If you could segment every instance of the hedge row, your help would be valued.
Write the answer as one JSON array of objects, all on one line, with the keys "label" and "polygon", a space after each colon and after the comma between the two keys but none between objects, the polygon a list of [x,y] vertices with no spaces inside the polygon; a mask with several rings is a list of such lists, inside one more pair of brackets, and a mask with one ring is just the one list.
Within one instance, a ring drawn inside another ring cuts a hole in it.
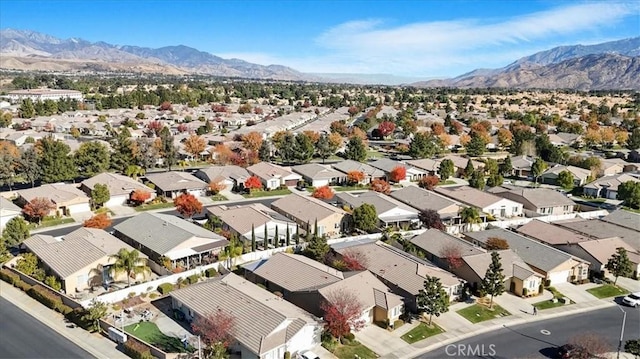
[{"label": "hedge row", "polygon": [[134,339],[130,338],[130,339],[126,341],[123,345],[125,354],[134,359],[154,359],[149,349],[145,346]]},{"label": "hedge row", "polygon": [[55,310],[60,313],[64,315],[71,313],[73,309],[62,302],[62,298],[50,290],[40,285],[35,285],[28,289],[27,294],[49,308]]},{"label": "hedge row", "polygon": [[172,291],[174,289],[174,285],[170,283],[162,283],[164,284],[160,284],[157,289],[159,293],[163,295],[168,293]]}]

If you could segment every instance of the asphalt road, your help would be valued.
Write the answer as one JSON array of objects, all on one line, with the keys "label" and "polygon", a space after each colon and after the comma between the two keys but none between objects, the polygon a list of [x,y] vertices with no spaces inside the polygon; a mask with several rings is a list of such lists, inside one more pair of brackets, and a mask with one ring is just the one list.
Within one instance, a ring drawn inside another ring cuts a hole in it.
[{"label": "asphalt road", "polygon": [[[557,354],[557,348],[567,343],[571,337],[579,333],[594,333],[604,338],[609,343],[611,352],[616,352],[621,330],[623,314],[618,308],[612,307],[605,309],[505,328],[489,333],[473,337],[438,349],[417,357],[421,359],[432,358],[436,359],[449,358],[509,358],[554,358]],[[624,340],[640,338],[640,310],[628,307],[619,307],[627,312]]]},{"label": "asphalt road", "polygon": [[[38,232],[38,234],[50,235],[56,237],[63,236],[81,227],[83,225],[79,224],[77,225],[59,228]],[[237,205],[245,205],[255,203],[261,203],[268,207],[269,207],[271,203],[275,201],[278,198],[259,198],[254,200],[238,202]],[[114,218],[111,226],[105,229],[107,231],[111,231],[117,224],[121,223],[135,215],[130,216]],[[177,216],[181,216],[176,210],[169,208],[168,209],[159,211],[157,212],[162,212],[164,214],[168,214]],[[235,204],[232,202],[228,202],[224,204],[228,206]],[[196,217],[204,215],[204,211],[203,214],[197,215]],[[211,205],[206,207],[211,207],[215,205]]]},{"label": "asphalt road", "polygon": [[[93,356],[70,341],[28,314],[12,304],[4,298],[0,297],[0,358],[92,358]],[[82,330],[78,328],[67,328],[70,330]]]}]

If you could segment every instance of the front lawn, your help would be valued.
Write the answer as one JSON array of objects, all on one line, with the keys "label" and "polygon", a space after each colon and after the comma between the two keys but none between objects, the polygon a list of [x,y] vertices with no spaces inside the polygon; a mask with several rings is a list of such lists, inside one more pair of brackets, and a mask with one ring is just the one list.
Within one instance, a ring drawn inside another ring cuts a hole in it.
[{"label": "front lawn", "polygon": [[452,185],[457,184],[457,182],[452,180],[445,180],[447,181],[443,181],[437,182],[439,183],[435,186]]},{"label": "front lawn", "polygon": [[44,220],[42,220],[40,224],[34,223],[29,223],[28,226],[29,230],[32,230],[38,228],[48,227],[55,226],[63,224],[72,223],[76,222],[73,218],[69,217],[64,217],[62,218],[56,218]]},{"label": "front lawn", "polygon": [[265,190],[259,191],[254,191],[250,193],[246,194],[241,195],[246,198],[256,198],[274,196],[279,196],[291,194],[291,191],[288,189],[275,189],[277,190],[263,191]]},{"label": "front lawn", "polygon": [[211,200],[214,201],[225,201],[229,200],[223,195],[221,194],[218,194],[211,196]]},{"label": "front lawn", "polygon": [[[565,297],[563,294],[553,287],[547,287],[549,288],[544,288],[552,293],[553,293],[555,299],[558,299],[555,303],[551,300],[547,300],[538,302],[533,304],[533,306],[539,310],[549,309],[562,306],[567,305],[567,304],[560,301],[560,299]],[[568,304],[573,304],[574,302],[572,301]]]},{"label": "front lawn", "polygon": [[418,326],[401,336],[401,339],[410,344],[412,344],[416,342],[427,338],[431,336],[439,334],[444,332],[444,330],[432,322],[432,325],[430,326],[425,323],[421,322]]},{"label": "front lawn", "polygon": [[494,303],[492,309],[485,305],[481,304],[475,304],[469,307],[457,311],[458,314],[462,316],[466,319],[473,323],[478,323],[484,321],[498,318],[511,315],[508,311],[498,305]]},{"label": "front lawn", "polygon": [[611,284],[605,284],[598,287],[592,288],[586,291],[600,299],[623,295],[630,293],[622,288],[615,286]]},{"label": "front lawn", "polygon": [[337,192],[354,191],[365,191],[369,188],[365,186],[335,186],[337,187],[332,187],[333,190]]},{"label": "front lawn", "polygon": [[348,344],[339,344],[333,352],[333,354],[340,359],[352,359],[357,357],[363,359],[373,359],[378,358],[377,354],[368,348],[355,340]]},{"label": "front lawn", "polygon": [[141,322],[136,324],[132,324],[124,328],[124,331],[166,352],[173,353],[182,353],[193,352],[193,348],[185,349],[183,344],[179,338],[167,336],[159,330],[156,324],[149,322]]},{"label": "front lawn", "polygon": [[164,203],[160,202],[159,203],[151,204],[144,204],[134,207],[134,210],[139,212],[151,210],[167,208],[174,207],[174,203],[172,202],[168,202]]}]

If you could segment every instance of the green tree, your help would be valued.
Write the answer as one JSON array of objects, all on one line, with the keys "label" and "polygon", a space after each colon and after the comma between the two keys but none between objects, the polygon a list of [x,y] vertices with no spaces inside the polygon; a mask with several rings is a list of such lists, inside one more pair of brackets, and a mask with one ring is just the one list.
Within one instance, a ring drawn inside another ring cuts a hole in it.
[{"label": "green tree", "polygon": [[106,146],[99,142],[93,141],[82,143],[74,155],[74,161],[79,170],[79,175],[86,177],[91,177],[95,175],[106,171],[109,167],[109,162],[110,158],[108,150]]},{"label": "green tree", "polygon": [[418,311],[429,315],[429,321],[428,325],[431,325],[433,314],[437,317],[449,310],[449,297],[440,282],[440,279],[434,276],[433,277],[426,275],[423,286],[424,288],[420,290],[417,299]]},{"label": "green tree", "polygon": [[15,269],[27,275],[31,275],[37,272],[39,268],[38,263],[38,258],[32,253],[26,253],[22,255],[22,258],[18,259]]},{"label": "green tree", "polygon": [[162,150],[161,151],[163,159],[163,165],[171,172],[172,167],[176,165],[178,161],[178,148],[174,144],[174,137],[171,133],[168,127],[163,127],[160,133],[161,146]]},{"label": "green tree", "polygon": [[466,151],[469,156],[481,156],[485,152],[487,144],[482,136],[475,133],[471,135],[471,139],[466,146]]},{"label": "green tree", "polygon": [[42,170],[38,162],[38,156],[36,150],[32,147],[22,152],[18,164],[18,174],[24,178],[27,182],[31,183],[31,187],[35,187],[35,181],[40,179],[42,175]]},{"label": "green tree", "polygon": [[255,251],[256,251],[256,242],[255,229],[253,224],[252,222],[251,237],[251,244],[252,252]]},{"label": "green tree", "polygon": [[481,283],[480,288],[481,293],[491,296],[490,304],[489,308],[492,308],[494,296],[498,296],[504,293],[505,289],[504,283],[505,277],[502,266],[501,261],[500,255],[495,251],[491,253],[491,262]]},{"label": "green tree", "polygon": [[467,163],[464,170],[464,177],[466,178],[470,178],[474,172],[475,170],[471,159],[468,159]]},{"label": "green tree", "polygon": [[443,159],[439,165],[439,169],[438,173],[442,181],[446,181],[449,177],[453,176],[453,175],[455,171],[455,167],[453,161],[449,159]]},{"label": "green tree", "polygon": [[62,287],[61,284],[55,276],[51,275],[45,277],[44,284],[45,284],[50,287],[59,292]]},{"label": "green tree", "polygon": [[362,162],[366,161],[367,155],[367,151],[362,139],[356,136],[350,138],[346,146],[345,153],[345,158],[351,160]]},{"label": "green tree", "polygon": [[640,209],[640,182],[628,181],[619,185],[617,195],[617,199],[624,201],[625,205],[636,209]]},{"label": "green tree", "polygon": [[312,141],[305,133],[300,133],[295,136],[295,147],[294,158],[297,163],[307,163],[313,158],[314,150],[314,146]]},{"label": "green tree", "polygon": [[70,155],[70,147],[65,143],[50,136],[41,139],[36,144],[38,156],[38,163],[42,172],[42,181],[46,183],[52,183],[73,180],[77,175],[77,168],[75,167],[73,159]]},{"label": "green tree", "polygon": [[615,276],[614,285],[616,285],[619,276],[630,276],[633,272],[632,263],[628,257],[626,249],[621,247],[616,249],[616,251],[608,261],[606,265],[606,269],[613,275]]},{"label": "green tree", "polygon": [[334,154],[337,149],[331,142],[327,134],[322,134],[318,140],[316,144],[316,152],[319,157],[324,161],[332,155]]},{"label": "green tree", "polygon": [[263,140],[258,152],[258,156],[260,160],[261,161],[265,162],[269,162],[271,159],[271,146],[268,140]]},{"label": "green tree", "polygon": [[140,274],[146,274],[151,272],[144,259],[140,258],[140,253],[134,249],[130,251],[122,247],[115,255],[111,255],[110,258],[115,260],[112,269],[114,273],[125,273],[127,277],[127,287],[130,287],[130,280],[131,276],[136,276]]},{"label": "green tree", "polygon": [[12,186],[14,182],[17,171],[18,158],[13,157],[10,153],[2,153],[0,156],[0,186],[4,185],[8,186],[10,191],[12,190]]},{"label": "green tree", "polygon": [[364,203],[362,205],[354,209],[352,214],[355,227],[361,230],[366,231],[371,231],[377,227],[379,220],[377,215],[376,208],[372,204]]},{"label": "green tree", "polygon": [[481,219],[479,210],[475,207],[466,207],[461,210],[460,214],[461,220],[463,223],[467,224],[467,231],[471,231],[473,228],[473,224],[477,224],[482,222],[482,217]]},{"label": "green tree", "polygon": [[0,264],[2,264],[13,258],[13,257],[8,250],[6,246],[4,241],[0,241]]},{"label": "green tree", "polygon": [[287,223],[286,234],[286,245],[287,247],[291,245],[291,236],[289,226]]},{"label": "green tree", "polygon": [[471,177],[469,180],[469,185],[472,187],[480,190],[484,190],[485,184],[485,180],[483,171],[479,170],[474,170]]},{"label": "green tree", "polygon": [[539,157],[535,159],[535,160],[531,167],[533,176],[534,176],[534,182],[537,183],[538,177],[546,170],[548,166],[546,162],[540,158]]},{"label": "green tree", "polygon": [[495,187],[500,186],[503,184],[504,180],[502,175],[498,173],[499,174],[492,174],[487,178],[486,185],[489,187]]},{"label": "green tree", "polygon": [[91,331],[99,331],[100,327],[99,320],[105,317],[107,313],[108,309],[106,304],[101,301],[93,299],[81,319],[84,321],[90,322],[92,324]]},{"label": "green tree", "polygon": [[499,172],[504,176],[510,176],[512,172],[513,168],[512,165],[511,158],[512,157],[508,156],[502,161],[499,166]]},{"label": "green tree", "polygon": [[94,187],[91,192],[92,204],[97,208],[103,207],[104,203],[109,201],[110,197],[110,193],[107,185],[98,183]]},{"label": "green tree", "polygon": [[118,132],[111,142],[112,150],[110,160],[110,167],[122,173],[126,170],[128,166],[134,164],[135,159],[135,155],[133,151],[133,145],[129,131],[124,127],[120,132]]},{"label": "green tree", "polygon": [[557,179],[557,183],[564,189],[569,190],[573,189],[574,185],[574,178],[571,172],[564,170],[559,173]]},{"label": "green tree", "polygon": [[627,140],[627,148],[630,150],[635,150],[640,149],[640,127],[633,129]]},{"label": "green tree", "polygon": [[499,167],[498,163],[495,159],[489,158],[487,158],[485,162],[484,169],[485,173],[492,175],[493,174],[498,174],[499,172]]},{"label": "green tree", "polygon": [[326,238],[319,236],[313,236],[308,243],[304,253],[308,257],[320,262],[323,262],[327,254],[330,250],[330,247],[327,242]]},{"label": "green tree", "polygon": [[624,348],[625,352],[629,353],[633,355],[637,358],[640,357],[640,339],[636,339],[632,340],[627,340],[625,343]]},{"label": "green tree", "polygon": [[7,222],[4,229],[2,233],[2,237],[7,246],[14,246],[19,244],[30,236],[27,222],[20,216],[18,216],[13,218]]},{"label": "green tree", "polygon": [[26,99],[21,102],[21,104],[19,109],[20,117],[23,118],[31,118],[35,117],[36,114],[34,104],[32,100],[30,99]]},{"label": "green tree", "polygon": [[414,136],[409,146],[409,150],[408,154],[413,158],[417,159],[422,158],[431,158],[436,155],[439,151],[438,143],[435,137],[427,133],[421,132],[417,132]]},{"label": "green tree", "polygon": [[235,258],[239,257],[243,252],[243,246],[242,244],[235,235],[232,235],[230,239],[229,238],[229,243],[223,250],[219,255],[219,259],[223,261],[228,259],[230,267],[235,265]]}]

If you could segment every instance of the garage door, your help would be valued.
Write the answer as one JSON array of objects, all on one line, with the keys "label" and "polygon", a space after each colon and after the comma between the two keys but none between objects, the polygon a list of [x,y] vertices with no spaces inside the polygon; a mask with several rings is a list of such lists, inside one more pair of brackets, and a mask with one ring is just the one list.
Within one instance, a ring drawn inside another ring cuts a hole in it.
[{"label": "garage door", "polygon": [[564,283],[569,281],[570,279],[570,270],[565,270],[567,271],[562,271],[549,273],[549,278],[551,282],[551,286],[557,283]]}]

